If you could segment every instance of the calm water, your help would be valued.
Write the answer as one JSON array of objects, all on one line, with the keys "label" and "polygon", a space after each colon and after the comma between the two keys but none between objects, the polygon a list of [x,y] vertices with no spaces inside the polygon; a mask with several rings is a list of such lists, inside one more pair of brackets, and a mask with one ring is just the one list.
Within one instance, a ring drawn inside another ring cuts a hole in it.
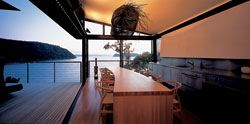
[{"label": "calm water", "polygon": [[[77,56],[77,58],[73,59],[60,60],[44,61],[40,61],[43,62],[50,62],[52,63],[32,63],[26,64],[28,63],[22,63],[6,64],[5,67],[4,74],[5,78],[8,76],[12,76],[18,78],[20,78],[20,82],[23,83],[55,83],[79,83],[80,81],[80,73],[81,75],[80,68],[80,63],[78,62],[81,62],[82,58],[81,56]],[[90,55],[89,60],[93,60],[96,58],[99,60],[117,60],[117,62],[98,62],[98,66],[99,68],[104,67],[110,67],[119,66],[119,57],[94,55],[96,56],[91,56]],[[90,69],[90,75],[94,75],[93,74],[94,61],[89,63]],[[67,63],[55,63],[55,64],[53,62],[69,62]],[[71,62],[73,63],[68,63]]]}]

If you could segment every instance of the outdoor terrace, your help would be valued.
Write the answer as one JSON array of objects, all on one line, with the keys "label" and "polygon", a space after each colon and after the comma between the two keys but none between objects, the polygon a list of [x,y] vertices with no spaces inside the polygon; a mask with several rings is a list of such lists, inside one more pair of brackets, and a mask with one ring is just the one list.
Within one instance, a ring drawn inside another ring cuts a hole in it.
[{"label": "outdoor terrace", "polygon": [[42,123],[46,124],[51,123],[62,123],[73,101],[77,94],[77,93],[81,86],[81,83],[63,83],[39,84],[31,83],[29,84],[24,84],[23,90],[16,92],[10,94],[5,100],[6,101],[1,101],[0,106],[0,123]]},{"label": "outdoor terrace", "polygon": [[67,118],[67,113],[69,112],[75,98],[82,84],[81,81],[81,74],[80,70],[81,62],[68,62],[43,62],[21,63],[17,63],[9,64],[5,65],[5,77],[10,76],[16,77],[20,78],[20,82],[23,86],[23,89],[19,91],[13,92],[4,97],[0,99],[0,123],[46,123],[44,124],[53,123],[63,123]]}]

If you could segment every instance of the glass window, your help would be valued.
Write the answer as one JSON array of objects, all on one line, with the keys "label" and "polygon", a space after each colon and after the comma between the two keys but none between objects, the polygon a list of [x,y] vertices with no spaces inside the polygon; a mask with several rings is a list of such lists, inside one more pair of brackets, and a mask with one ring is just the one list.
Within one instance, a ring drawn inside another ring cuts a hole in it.
[{"label": "glass window", "polygon": [[116,40],[89,40],[89,60],[90,74],[91,76],[95,74],[94,73],[95,58],[97,58],[97,64],[98,68],[108,67],[119,67],[119,63],[120,59],[119,53],[114,50],[110,48],[111,49],[105,49],[104,46],[108,44],[113,45],[111,44],[115,44]]},{"label": "glass window", "polygon": [[133,36],[140,36],[140,33],[136,32],[134,32]]},{"label": "glass window", "polygon": [[87,29],[91,32],[87,34],[95,34],[102,35],[103,33],[103,28],[101,24],[91,22],[87,21],[85,21],[85,29]]},{"label": "glass window", "polygon": [[[127,68],[128,68],[140,73],[145,74],[147,73],[148,65],[148,64],[151,60],[151,40],[127,40],[123,42],[123,45],[125,50],[123,51],[124,55],[123,59],[124,61],[124,67]],[[128,49],[126,49],[126,45],[127,47]]]},{"label": "glass window", "polygon": [[160,49],[161,43],[161,39],[157,39],[156,43],[157,47],[157,61],[160,61]]},{"label": "glass window", "polygon": [[140,32],[140,36],[149,36],[147,34],[141,33]]},{"label": "glass window", "polygon": [[105,25],[105,35],[111,35],[111,26],[109,26]]}]

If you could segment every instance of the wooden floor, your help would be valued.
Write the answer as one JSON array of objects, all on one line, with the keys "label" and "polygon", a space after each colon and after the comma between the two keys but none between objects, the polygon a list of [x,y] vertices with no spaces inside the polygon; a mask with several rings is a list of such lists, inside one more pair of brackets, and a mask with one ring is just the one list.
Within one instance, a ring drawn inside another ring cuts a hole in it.
[{"label": "wooden floor", "polygon": [[[100,104],[100,97],[94,86],[93,77],[90,78],[90,79],[86,81],[85,85],[82,90],[80,94],[79,98],[74,109],[69,122],[71,124],[98,124]],[[203,122],[198,118],[190,112],[184,108],[183,109],[183,113],[181,117],[181,121],[179,121],[179,119],[175,118],[180,116],[178,114],[174,119],[174,124],[203,124]]]},{"label": "wooden floor", "polygon": [[174,115],[174,124],[205,124],[205,123],[192,113],[183,107],[182,108],[182,115],[181,115],[178,113]]},{"label": "wooden floor", "polygon": [[28,123],[47,124],[51,123],[56,124],[61,124],[73,101],[81,85],[80,83],[70,83],[58,84],[60,83],[52,84],[35,84],[29,83],[31,84],[24,84],[23,90],[13,93],[10,95],[8,100],[1,101],[0,106],[0,123]]},{"label": "wooden floor", "polygon": [[99,95],[97,90],[95,89],[94,82],[93,78],[89,78],[86,82],[81,92],[78,100],[76,104],[70,119],[69,122],[69,124],[98,124],[99,117],[100,101],[100,95]]}]

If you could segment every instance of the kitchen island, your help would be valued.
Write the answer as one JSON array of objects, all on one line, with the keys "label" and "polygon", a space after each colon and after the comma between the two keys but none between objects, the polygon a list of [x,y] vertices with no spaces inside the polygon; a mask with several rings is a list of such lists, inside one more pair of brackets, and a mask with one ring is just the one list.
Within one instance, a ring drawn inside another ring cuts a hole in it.
[{"label": "kitchen island", "polygon": [[115,77],[114,94],[114,112],[113,116],[115,124],[132,123],[141,123],[145,124],[149,123],[160,124],[164,123],[165,124],[173,124],[173,105],[172,101],[173,97],[173,92],[161,84],[156,82],[150,78],[130,70],[118,67],[109,69],[114,72]]}]

